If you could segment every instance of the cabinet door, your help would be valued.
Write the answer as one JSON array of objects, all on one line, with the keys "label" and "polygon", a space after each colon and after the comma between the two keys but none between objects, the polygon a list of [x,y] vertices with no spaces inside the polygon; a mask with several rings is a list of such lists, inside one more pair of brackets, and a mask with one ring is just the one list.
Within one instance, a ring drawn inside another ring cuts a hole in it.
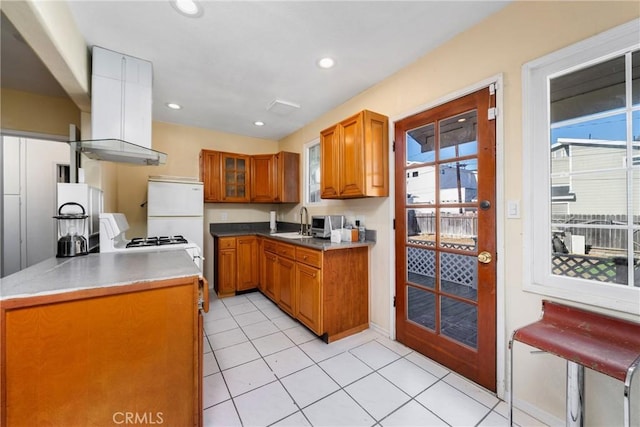
[{"label": "cabinet door", "polygon": [[340,131],[338,125],[321,132],[320,142],[321,146],[321,198],[339,198],[339,172],[338,159],[340,158],[338,140]]},{"label": "cabinet door", "polygon": [[270,252],[265,252],[263,259],[264,291],[265,295],[277,303],[279,294],[278,290],[277,273],[277,263],[278,257],[274,254]]},{"label": "cabinet door", "polygon": [[204,192],[204,202],[215,202],[220,201],[220,152],[209,150],[202,150],[200,154],[200,179],[204,185],[203,194]]},{"label": "cabinet door", "polygon": [[221,153],[221,176],[222,186],[221,190],[222,194],[221,200],[227,202],[250,202],[250,197],[249,187],[250,177],[249,171],[250,165],[250,157],[228,153]]},{"label": "cabinet door", "polygon": [[259,155],[251,157],[251,202],[266,202],[266,203],[279,201],[278,198],[277,186],[278,182],[277,177],[277,159],[275,155]]},{"label": "cabinet door", "polygon": [[295,283],[296,279],[295,262],[285,258],[279,257],[277,262],[278,268],[279,295],[278,304],[281,309],[293,316],[295,316]]},{"label": "cabinet door", "polygon": [[387,197],[389,192],[388,149],[388,118],[380,114],[365,110],[321,132],[321,197],[339,199],[370,197]]},{"label": "cabinet door", "polygon": [[324,334],[322,320],[322,287],[320,270],[316,268],[298,263],[296,266],[296,295],[297,301],[295,317],[315,333],[320,335]]},{"label": "cabinet door", "polygon": [[362,114],[358,114],[340,123],[339,156],[340,154],[338,170],[339,178],[339,195],[342,197],[360,197],[364,195],[364,164],[362,120]]},{"label": "cabinet door", "polygon": [[284,203],[299,203],[300,199],[300,176],[299,153],[281,152],[276,155],[276,164],[278,184],[277,185],[277,201]]},{"label": "cabinet door", "polygon": [[198,405],[203,395],[197,395],[202,379],[198,372],[198,342],[202,337],[196,312],[197,286],[192,279],[174,279],[170,286],[155,288],[155,283],[150,282],[148,288],[122,294],[87,297],[95,289],[76,292],[66,301],[51,303],[39,302],[23,307],[2,311],[2,367],[3,391],[1,413],[3,426],[32,426],[41,425],[76,426],[126,424],[124,412],[139,409],[139,414],[147,416],[144,425],[155,424],[174,426],[200,425]]},{"label": "cabinet door", "polygon": [[237,260],[236,253],[236,248],[230,249],[222,249],[218,251],[218,259],[217,290],[218,296],[227,296],[234,295],[236,290],[236,264]]},{"label": "cabinet door", "polygon": [[247,236],[245,237],[239,237],[236,239],[237,263],[237,279],[236,290],[240,291],[257,288],[259,280],[258,261],[258,242],[256,236]]},{"label": "cabinet door", "polygon": [[389,193],[389,166],[388,117],[371,111],[366,110],[362,113],[363,117],[363,145],[364,155],[363,178],[363,190],[366,196],[373,197],[387,197]]},{"label": "cabinet door", "polygon": [[264,293],[264,239],[258,236],[258,263],[257,267],[258,271],[258,289]]},{"label": "cabinet door", "polygon": [[[204,356],[203,358],[204,350],[204,329],[203,325],[204,321],[204,317],[202,311],[199,311],[198,318],[197,334],[198,336],[198,378],[204,378]],[[203,412],[204,408],[203,399],[203,380],[198,381],[197,418],[197,425],[202,425],[203,421]]]}]

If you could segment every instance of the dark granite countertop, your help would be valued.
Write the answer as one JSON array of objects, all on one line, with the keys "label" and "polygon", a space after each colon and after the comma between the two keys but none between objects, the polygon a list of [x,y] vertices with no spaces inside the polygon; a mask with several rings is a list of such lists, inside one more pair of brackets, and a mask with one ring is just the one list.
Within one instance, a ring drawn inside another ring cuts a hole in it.
[{"label": "dark granite countertop", "polygon": [[373,246],[375,243],[375,230],[367,230],[367,240],[364,242],[348,242],[332,243],[329,239],[325,239],[306,237],[282,237],[283,233],[288,235],[299,231],[299,224],[278,222],[277,227],[278,232],[273,234],[269,231],[269,222],[259,222],[255,223],[210,223],[210,234],[214,237],[236,237],[250,235],[254,235],[268,237],[282,242],[310,248],[323,251],[345,249],[366,246]]}]

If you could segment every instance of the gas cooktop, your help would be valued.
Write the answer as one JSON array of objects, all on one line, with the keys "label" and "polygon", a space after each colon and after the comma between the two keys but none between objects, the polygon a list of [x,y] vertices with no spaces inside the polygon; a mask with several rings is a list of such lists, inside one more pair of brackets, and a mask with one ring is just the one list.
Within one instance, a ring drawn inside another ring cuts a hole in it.
[{"label": "gas cooktop", "polygon": [[189,242],[181,235],[176,235],[174,236],[160,236],[156,237],[134,238],[125,246],[128,248],[144,247],[153,246],[159,246],[179,244],[185,244]]}]

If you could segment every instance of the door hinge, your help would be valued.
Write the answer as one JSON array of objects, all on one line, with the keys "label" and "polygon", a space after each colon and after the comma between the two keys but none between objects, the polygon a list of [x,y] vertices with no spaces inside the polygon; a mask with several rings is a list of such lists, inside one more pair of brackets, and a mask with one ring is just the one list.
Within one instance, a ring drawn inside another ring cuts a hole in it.
[{"label": "door hinge", "polygon": [[394,296],[393,299],[393,307],[396,307],[396,296]]},{"label": "door hinge", "polygon": [[493,83],[489,85],[489,91],[490,95],[494,95],[498,89],[498,83]]},{"label": "door hinge", "polygon": [[392,151],[395,152],[395,149],[396,145],[395,141],[393,141],[392,146]]},{"label": "door hinge", "polygon": [[393,230],[397,229],[396,228],[396,221],[397,220],[393,219]]},{"label": "door hinge", "polygon": [[488,120],[495,120],[495,119],[498,115],[498,111],[497,107],[493,107],[488,109]]}]

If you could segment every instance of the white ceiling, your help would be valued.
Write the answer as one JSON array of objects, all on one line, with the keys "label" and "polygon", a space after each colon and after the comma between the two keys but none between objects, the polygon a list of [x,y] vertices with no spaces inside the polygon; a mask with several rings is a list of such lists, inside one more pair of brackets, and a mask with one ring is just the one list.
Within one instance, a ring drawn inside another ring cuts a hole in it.
[{"label": "white ceiling", "polygon": [[[506,5],[504,1],[203,1],[204,13],[199,19],[179,15],[168,1],[93,1],[81,0],[68,2],[79,29],[89,46],[95,45],[151,61],[154,69],[153,104],[153,119],[261,138],[280,139],[417,60],[428,52]],[[286,114],[277,114],[266,109],[274,99],[299,104],[300,108]],[[324,55],[336,59],[336,66],[329,70],[320,69],[315,62]],[[180,103],[184,108],[175,112],[164,106],[168,102]],[[266,122],[262,128],[252,125],[255,120]],[[2,67],[5,72],[5,53],[3,49]]]}]

